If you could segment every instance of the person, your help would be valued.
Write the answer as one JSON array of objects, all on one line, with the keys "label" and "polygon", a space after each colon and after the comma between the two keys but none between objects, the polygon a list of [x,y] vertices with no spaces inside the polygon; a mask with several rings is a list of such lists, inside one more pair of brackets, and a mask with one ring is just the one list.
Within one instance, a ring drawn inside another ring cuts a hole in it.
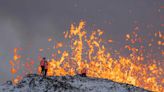
[{"label": "person", "polygon": [[47,72],[47,64],[48,64],[45,57],[44,56],[40,63],[41,69],[41,74],[44,76],[46,76]]},{"label": "person", "polygon": [[88,69],[84,68],[81,70],[81,74],[79,74],[83,77],[87,77],[87,70]]}]

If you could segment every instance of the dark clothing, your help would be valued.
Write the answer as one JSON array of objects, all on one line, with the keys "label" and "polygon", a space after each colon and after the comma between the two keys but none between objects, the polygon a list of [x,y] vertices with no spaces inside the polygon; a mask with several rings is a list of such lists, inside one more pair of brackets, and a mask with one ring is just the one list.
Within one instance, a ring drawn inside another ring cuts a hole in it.
[{"label": "dark clothing", "polygon": [[48,75],[47,74],[48,62],[44,59],[42,59],[40,63],[40,65],[42,69],[41,70],[41,74],[44,76]]},{"label": "dark clothing", "polygon": [[80,73],[80,76],[85,77],[87,77],[86,73],[82,73],[81,75]]},{"label": "dark clothing", "polygon": [[43,66],[41,66],[41,74],[44,75],[45,67]]},{"label": "dark clothing", "polygon": [[47,76],[47,69],[45,69],[45,73],[44,76]]},{"label": "dark clothing", "polygon": [[47,69],[45,69],[45,66],[41,66],[42,70],[41,68],[41,73],[43,76],[47,76]]}]

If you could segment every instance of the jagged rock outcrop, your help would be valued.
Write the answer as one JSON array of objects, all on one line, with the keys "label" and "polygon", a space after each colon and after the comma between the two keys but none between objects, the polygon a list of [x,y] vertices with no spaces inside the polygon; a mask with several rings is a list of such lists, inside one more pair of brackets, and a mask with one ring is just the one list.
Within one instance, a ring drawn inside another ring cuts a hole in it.
[{"label": "jagged rock outcrop", "polygon": [[11,81],[8,81],[4,84],[0,86],[0,92],[151,92],[146,90],[145,90],[141,88],[126,84],[121,83],[117,83],[110,80],[102,79],[95,78],[83,77],[79,75],[73,76],[63,76],[55,77],[57,76],[51,77],[43,77],[39,75],[35,74],[30,74],[26,76],[16,85],[13,85]]}]

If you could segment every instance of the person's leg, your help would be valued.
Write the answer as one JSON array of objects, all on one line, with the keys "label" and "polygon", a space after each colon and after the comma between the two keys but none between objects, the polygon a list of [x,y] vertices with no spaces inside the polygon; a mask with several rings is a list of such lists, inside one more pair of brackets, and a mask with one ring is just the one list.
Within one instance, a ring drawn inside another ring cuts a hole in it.
[{"label": "person's leg", "polygon": [[47,76],[47,69],[45,69],[45,76]]},{"label": "person's leg", "polygon": [[44,75],[44,66],[41,66],[42,70],[41,69],[41,74]]}]

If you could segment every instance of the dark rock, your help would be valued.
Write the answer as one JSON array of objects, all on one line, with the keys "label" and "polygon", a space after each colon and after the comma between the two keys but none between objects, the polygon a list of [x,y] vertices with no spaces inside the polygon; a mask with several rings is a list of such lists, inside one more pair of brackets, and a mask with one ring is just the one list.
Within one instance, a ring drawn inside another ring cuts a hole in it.
[{"label": "dark rock", "polygon": [[84,75],[68,76],[63,76],[55,77],[57,76],[51,77],[45,77],[35,74],[30,74],[26,76],[18,83],[18,84],[14,86],[11,81],[7,81],[7,83],[1,86],[0,87],[0,92],[150,92],[150,91],[142,89],[143,88],[135,87],[136,86],[121,83],[117,83],[110,80],[105,79],[91,78],[88,77]]},{"label": "dark rock", "polygon": [[9,85],[13,85],[12,81],[6,81],[6,84]]}]

